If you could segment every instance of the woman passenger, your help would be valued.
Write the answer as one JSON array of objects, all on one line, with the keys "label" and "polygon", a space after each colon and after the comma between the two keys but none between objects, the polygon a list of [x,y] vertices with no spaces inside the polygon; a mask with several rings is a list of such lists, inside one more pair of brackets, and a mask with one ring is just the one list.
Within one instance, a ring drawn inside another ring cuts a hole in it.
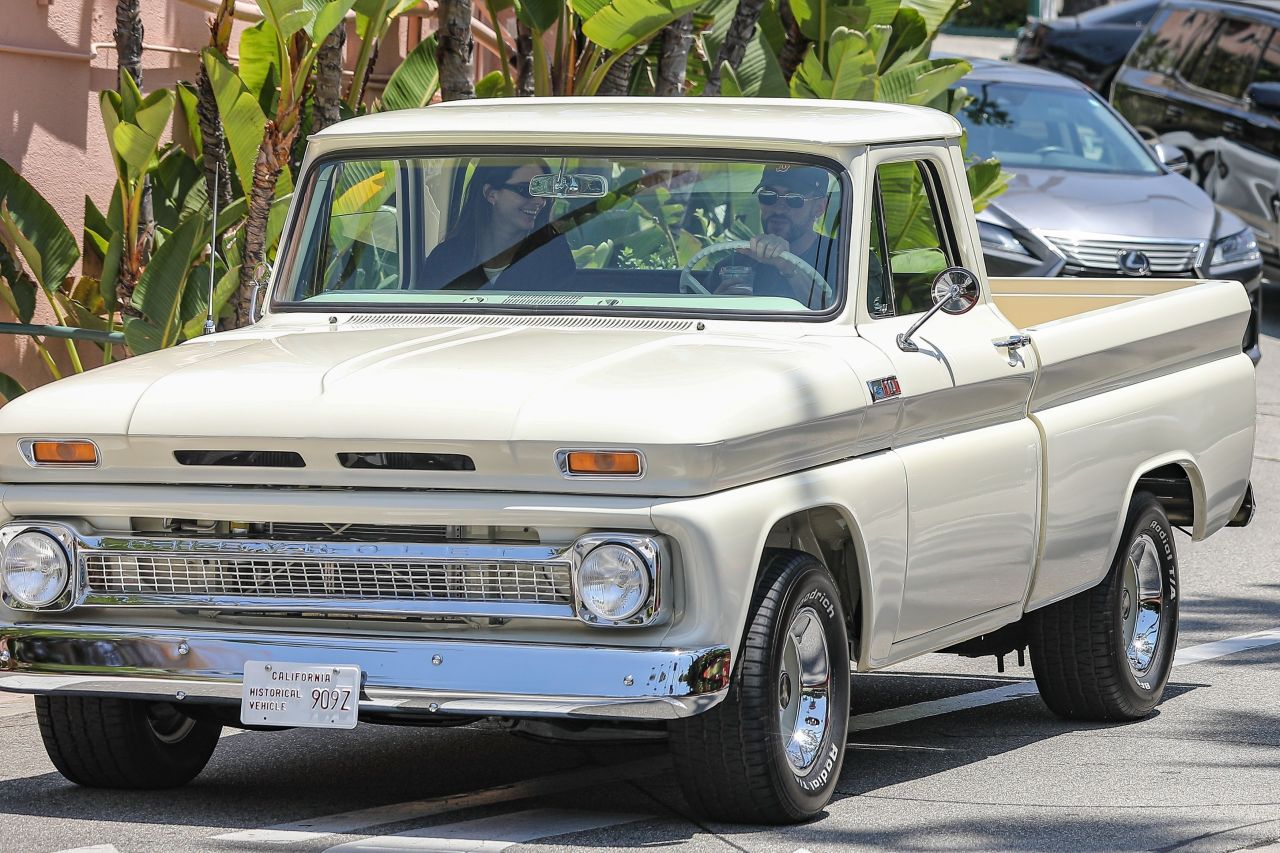
[{"label": "woman passenger", "polygon": [[571,289],[570,281],[576,269],[567,240],[549,224],[551,200],[530,194],[530,179],[551,173],[547,165],[537,161],[525,164],[479,165],[473,171],[457,223],[427,258],[423,289],[565,290]]}]

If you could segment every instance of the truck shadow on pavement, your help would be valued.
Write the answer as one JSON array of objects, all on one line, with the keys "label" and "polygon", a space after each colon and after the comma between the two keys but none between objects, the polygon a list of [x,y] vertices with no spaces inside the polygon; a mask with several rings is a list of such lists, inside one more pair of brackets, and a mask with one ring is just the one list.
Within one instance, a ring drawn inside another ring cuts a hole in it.
[{"label": "truck shadow on pavement", "polygon": [[[313,730],[239,734],[222,740],[208,768],[190,786],[170,791],[113,791],[78,788],[52,772],[0,781],[0,814],[85,822],[93,843],[111,842],[104,816],[114,825],[166,825],[196,846],[235,847],[208,837],[224,831],[261,827],[374,806],[460,794],[554,774],[653,759],[655,774],[486,807],[489,812],[517,811],[539,805],[611,811],[653,812],[642,833],[647,844],[674,845],[702,832],[751,836],[783,832],[789,849],[863,843],[884,849],[913,849],[951,833],[982,838],[982,848],[1060,849],[1068,837],[1073,848],[1098,828],[1089,816],[1049,819],[1026,815],[997,823],[952,819],[955,803],[920,809],[930,818],[908,830],[850,829],[849,815],[902,808],[910,798],[890,791],[894,786],[925,780],[1074,732],[1126,727],[1058,720],[1034,696],[850,734],[850,750],[832,804],[820,819],[802,827],[768,828],[708,824],[689,812],[659,745],[613,746],[550,745],[518,739],[494,728],[416,729],[363,725],[351,733]],[[1016,683],[1022,679],[895,673],[854,676],[855,713],[867,713]],[[1142,819],[1105,837],[1113,850],[1185,836],[1167,816],[1147,826]],[[36,766],[47,767],[33,718],[26,716],[3,727],[10,749],[9,773],[16,752]],[[1009,789],[991,788],[981,793],[1012,816],[1022,799],[1017,774],[1003,774]],[[594,847],[635,846],[635,825],[593,832],[584,843]],[[436,815],[429,822],[448,822],[486,813],[473,808]],[[1197,686],[1178,682],[1167,687],[1165,702],[1174,701]],[[402,831],[406,826],[365,827],[346,837]],[[4,821],[11,829],[24,825],[8,816]]]}]

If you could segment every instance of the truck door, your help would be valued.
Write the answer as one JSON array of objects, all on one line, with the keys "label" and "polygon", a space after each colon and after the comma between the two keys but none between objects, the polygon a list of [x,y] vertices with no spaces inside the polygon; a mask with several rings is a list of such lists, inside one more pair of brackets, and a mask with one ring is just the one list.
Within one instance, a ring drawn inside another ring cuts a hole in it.
[{"label": "truck door", "polygon": [[[941,145],[873,150],[868,157],[868,185],[873,187],[870,212],[863,219],[867,289],[858,295],[858,333],[882,350],[895,367],[894,377],[865,377],[871,382],[892,378],[882,405],[899,405],[899,418],[892,445],[906,468],[909,507],[906,582],[895,642],[908,640],[1023,601],[1036,556],[1038,532],[1040,452],[1038,431],[1025,415],[1037,365],[1030,346],[1010,352],[992,344],[1018,331],[989,303],[968,193],[947,177],[963,169],[958,154]],[[980,303],[964,315],[935,314],[914,336],[919,352],[905,352],[896,341],[931,305],[930,287],[937,272],[960,265],[975,273],[984,284]]]}]

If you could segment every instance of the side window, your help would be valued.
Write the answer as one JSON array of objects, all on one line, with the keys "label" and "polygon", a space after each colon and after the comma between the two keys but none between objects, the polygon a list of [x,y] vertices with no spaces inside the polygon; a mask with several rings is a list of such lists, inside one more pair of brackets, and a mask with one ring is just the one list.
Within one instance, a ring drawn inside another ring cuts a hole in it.
[{"label": "side window", "polygon": [[911,314],[926,310],[931,304],[931,285],[937,274],[952,264],[951,252],[943,238],[943,212],[939,207],[936,178],[932,168],[925,160],[881,164],[876,171],[877,204],[882,220],[883,257],[887,258],[893,315]]},{"label": "side window", "polygon": [[1189,64],[1184,62],[1185,58],[1193,55],[1193,49],[1200,40],[1199,35],[1207,30],[1211,18],[1210,14],[1202,10],[1188,9],[1165,9],[1160,11],[1136,44],[1130,57],[1126,63],[1132,67],[1168,74],[1173,72],[1175,68]]},{"label": "side window", "polygon": [[337,164],[332,180],[331,205],[317,274],[319,278],[317,293],[336,289],[357,290],[395,289],[400,287],[399,220],[397,204],[399,165],[396,161],[351,161]]},{"label": "side window", "polygon": [[1252,82],[1265,83],[1280,83],[1280,30],[1274,30],[1267,48],[1262,57],[1255,71]]},{"label": "side window", "polygon": [[1216,30],[1213,40],[1205,49],[1188,81],[1231,98],[1238,98],[1242,95],[1267,38],[1270,34],[1269,29],[1257,23],[1238,19],[1224,19]]}]

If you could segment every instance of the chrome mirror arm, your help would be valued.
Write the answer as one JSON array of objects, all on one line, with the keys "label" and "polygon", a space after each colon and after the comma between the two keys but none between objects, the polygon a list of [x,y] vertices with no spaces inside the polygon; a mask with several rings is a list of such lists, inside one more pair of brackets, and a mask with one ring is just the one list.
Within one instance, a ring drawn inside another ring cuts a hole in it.
[{"label": "chrome mirror arm", "polygon": [[936,300],[934,305],[904,333],[899,333],[896,338],[897,346],[904,352],[919,352],[919,346],[911,339],[921,327],[932,317],[941,310],[950,299],[957,298],[960,294],[960,286],[952,284],[949,289],[945,298]]}]

